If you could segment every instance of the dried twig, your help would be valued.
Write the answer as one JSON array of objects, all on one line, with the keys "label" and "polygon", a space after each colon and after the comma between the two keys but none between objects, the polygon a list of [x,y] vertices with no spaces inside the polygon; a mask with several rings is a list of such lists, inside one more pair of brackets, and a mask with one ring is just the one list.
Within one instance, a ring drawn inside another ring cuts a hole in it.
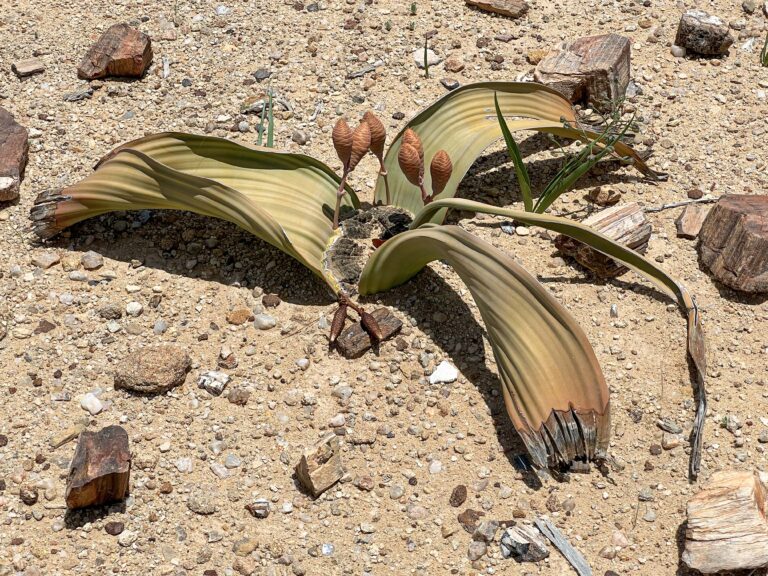
[{"label": "dried twig", "polygon": [[703,204],[714,203],[718,201],[719,197],[714,198],[704,198],[684,201],[666,204],[656,207],[645,208],[645,212],[649,213],[652,212],[660,212],[668,209],[675,208],[692,204]]},{"label": "dried twig", "polygon": [[582,554],[575,549],[566,539],[562,532],[546,518],[537,518],[534,522],[537,528],[541,531],[569,562],[580,576],[592,576],[592,571]]},{"label": "dried twig", "polygon": [[360,70],[347,74],[346,79],[353,79],[361,77],[376,70],[379,67],[384,65],[384,63],[381,59],[372,64]]}]

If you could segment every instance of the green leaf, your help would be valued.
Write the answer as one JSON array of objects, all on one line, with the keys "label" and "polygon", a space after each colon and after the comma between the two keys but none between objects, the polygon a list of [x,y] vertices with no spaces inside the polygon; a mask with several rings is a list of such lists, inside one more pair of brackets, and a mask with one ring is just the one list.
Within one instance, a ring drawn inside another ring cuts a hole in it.
[{"label": "green leaf", "polygon": [[[97,166],[97,170],[82,181],[57,193],[41,195],[33,210],[36,232],[46,238],[73,224],[93,216],[116,210],[165,209],[187,210],[231,221],[294,257],[327,281],[335,291],[339,286],[326,270],[323,261],[326,248],[335,236],[331,221],[340,179],[332,170],[318,160],[302,155],[250,148],[224,139],[177,133],[163,133],[142,138],[128,143],[109,154]],[[350,187],[342,203],[350,208],[359,206],[358,199]]]},{"label": "green leaf", "polygon": [[524,205],[526,211],[533,211],[533,206],[532,193],[529,175],[518,146],[513,137],[499,106],[497,94],[494,94],[494,103],[497,117],[506,145],[508,153],[514,165],[520,190]]},{"label": "green leaf", "polygon": [[594,353],[585,335],[575,320],[540,283],[513,260],[492,246],[458,227],[431,225],[400,234],[386,241],[371,257],[363,271],[359,286],[361,295],[382,292],[407,281],[431,261],[443,260],[453,267],[471,293],[485,325],[497,364],[507,411],[536,465],[541,468],[570,463],[577,459],[602,459],[606,456],[610,430],[610,414],[608,389]]},{"label": "green leaf", "polygon": [[[477,158],[488,146],[502,137],[501,127],[494,112],[494,95],[498,98],[499,107],[511,132],[519,130],[534,130],[568,138],[581,139],[592,134],[588,131],[577,129],[576,116],[571,104],[559,92],[536,83],[486,82],[463,86],[447,94],[416,115],[393,140],[385,158],[385,167],[388,173],[392,204],[416,214],[423,205],[418,187],[410,184],[399,169],[397,157],[405,128],[411,128],[420,136],[424,150],[425,166],[429,166],[433,156],[439,149],[445,149],[453,163],[453,173],[445,189],[437,198],[449,198],[455,196],[459,184]],[[650,169],[639,155],[623,143],[618,142],[614,150],[618,155],[631,159],[637,169],[650,177],[661,178],[659,174]],[[374,200],[382,203],[385,199],[385,187],[383,179],[378,178]],[[424,177],[425,189],[431,190],[431,177],[427,170]],[[442,223],[444,211],[434,213],[433,222]]]},{"label": "green leaf", "polygon": [[411,226],[414,230],[429,222],[434,212],[449,208],[503,216],[531,226],[539,226],[571,237],[620,262],[632,270],[644,276],[666,293],[674,298],[685,311],[687,319],[688,341],[688,354],[695,369],[695,379],[693,386],[697,393],[697,407],[691,439],[692,449],[689,473],[695,478],[698,474],[700,466],[701,448],[704,419],[706,412],[706,391],[705,386],[706,364],[706,348],[700,314],[693,298],[684,286],[647,258],[580,223],[559,217],[496,207],[474,201],[459,199],[437,200],[425,206],[415,218]]},{"label": "green leaf", "polygon": [[268,114],[268,126],[267,141],[266,146],[269,148],[273,148],[274,144],[274,120],[273,99],[273,95],[271,89],[269,91],[269,98],[268,105],[269,109]]}]

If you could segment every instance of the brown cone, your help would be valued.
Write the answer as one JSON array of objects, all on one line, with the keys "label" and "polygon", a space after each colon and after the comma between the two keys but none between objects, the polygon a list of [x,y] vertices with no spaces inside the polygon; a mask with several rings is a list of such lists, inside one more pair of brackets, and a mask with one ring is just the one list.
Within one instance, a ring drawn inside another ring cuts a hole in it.
[{"label": "brown cone", "polygon": [[398,153],[398,162],[401,170],[411,184],[418,186],[420,185],[420,179],[422,172],[422,162],[417,150],[410,144],[403,142]]},{"label": "brown cone", "polygon": [[339,306],[334,315],[331,326],[330,337],[330,344],[334,344],[344,328],[345,321],[347,317],[348,308],[346,304],[342,303]]},{"label": "brown cone", "polygon": [[361,122],[356,128],[352,135],[352,147],[349,165],[349,171],[352,171],[366,154],[371,144],[371,133],[369,125],[365,122]]},{"label": "brown cone", "polygon": [[361,325],[375,342],[381,342],[383,339],[383,334],[377,321],[370,313],[362,312],[361,315]]},{"label": "brown cone", "polygon": [[352,150],[353,137],[353,133],[344,119],[339,119],[334,126],[332,133],[332,139],[335,150],[345,169],[349,163]]},{"label": "brown cone", "polygon": [[439,150],[433,158],[430,167],[430,171],[432,182],[433,197],[439,195],[444,189],[451,176],[453,167],[451,160],[448,154],[445,150]]},{"label": "brown cone", "polygon": [[414,147],[417,151],[423,163],[424,153],[423,146],[420,137],[411,129],[409,128],[405,130],[402,138],[403,144],[409,144]]},{"label": "brown cone", "polygon": [[366,122],[370,128],[371,136],[370,151],[382,162],[386,137],[386,129],[382,123],[371,111],[367,111],[363,117],[364,122]]}]

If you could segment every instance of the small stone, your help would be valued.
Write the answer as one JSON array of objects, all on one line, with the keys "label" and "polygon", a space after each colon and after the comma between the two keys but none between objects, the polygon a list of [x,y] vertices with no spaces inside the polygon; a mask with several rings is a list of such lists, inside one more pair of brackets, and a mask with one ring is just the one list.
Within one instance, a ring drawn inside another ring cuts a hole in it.
[{"label": "small stone", "polygon": [[449,499],[449,503],[452,507],[457,508],[461,506],[465,502],[467,498],[467,486],[459,484],[454,488]]},{"label": "small stone", "polygon": [[430,384],[447,383],[455,382],[458,377],[458,370],[450,362],[443,360],[430,376],[429,379]]},{"label": "small stone", "polygon": [[123,23],[110,26],[89,50],[78,67],[78,78],[90,80],[109,76],[116,77],[141,77],[149,66],[153,57],[150,37],[145,34]]},{"label": "small stone", "polygon": [[409,504],[406,508],[406,513],[409,519],[414,520],[423,520],[428,516],[428,512],[426,508],[417,504]]},{"label": "small stone", "polygon": [[344,474],[344,470],[341,458],[339,438],[335,433],[327,434],[318,444],[305,450],[296,468],[297,476],[306,489],[316,498],[340,480]]},{"label": "small stone", "polygon": [[654,501],[653,491],[648,487],[643,487],[645,488],[641,489],[638,495],[638,500],[644,502]]},{"label": "small stone", "polygon": [[457,516],[458,521],[468,533],[472,534],[479,524],[479,519],[485,515],[485,512],[474,510],[468,508]]},{"label": "small stone", "polygon": [[242,387],[231,389],[227,397],[228,401],[233,404],[241,406],[245,406],[247,404],[250,397],[250,391]]},{"label": "small stone", "polygon": [[96,415],[100,413],[103,409],[103,403],[99,399],[99,398],[92,393],[86,393],[81,399],[80,403],[81,407],[87,411],[92,415]]},{"label": "small stone", "polygon": [[448,91],[452,91],[459,88],[460,84],[458,81],[452,78],[444,78],[439,81]]},{"label": "small stone", "polygon": [[[413,59],[418,68],[424,69],[425,65],[425,56],[423,48],[417,48],[412,54]],[[442,58],[430,49],[426,49],[426,62],[430,67],[435,66],[441,62],[442,62]]]},{"label": "small stone", "polygon": [[444,64],[444,69],[449,72],[453,73],[457,73],[462,71],[465,66],[462,60],[457,57],[453,56],[447,59]]},{"label": "small stone", "polygon": [[465,0],[467,6],[473,7],[483,11],[486,11],[515,19],[521,17],[528,11],[529,7],[525,0]]},{"label": "small stone", "polygon": [[256,518],[263,519],[267,518],[270,514],[271,508],[269,501],[262,498],[260,498],[255,500],[251,503],[244,507],[250,512],[252,516]]},{"label": "small stone", "polygon": [[662,436],[662,446],[664,450],[671,450],[678,447],[682,445],[683,439],[681,435],[677,434],[672,434],[665,432]]},{"label": "small stone", "polygon": [[662,430],[669,433],[674,434],[682,434],[682,428],[669,418],[663,418],[658,420],[657,421],[657,426]]},{"label": "small stone", "polygon": [[306,145],[309,139],[306,133],[300,130],[295,130],[292,135],[292,141],[299,145]]},{"label": "small stone", "polygon": [[683,58],[686,56],[687,52],[686,48],[681,46],[673,45],[670,50],[671,54],[676,57],[679,58]]},{"label": "small stone", "polygon": [[133,545],[138,539],[138,533],[128,530],[124,530],[126,531],[122,531],[118,537],[118,542],[120,546],[125,547],[129,547]]},{"label": "small stone", "polygon": [[187,503],[188,509],[197,514],[202,515],[209,515],[214,513],[217,509],[216,500],[216,490],[211,486],[200,486],[193,489],[188,498]]},{"label": "small stone", "polygon": [[139,302],[133,301],[126,304],[126,312],[129,316],[136,317],[140,316],[143,311],[143,306]]},{"label": "small stone", "polygon": [[116,389],[122,388],[133,392],[145,394],[156,394],[163,393],[172,388],[183,384],[188,370],[191,364],[191,359],[181,346],[167,344],[159,346],[143,347],[132,352],[120,362],[114,376],[114,385]]},{"label": "small stone", "polygon": [[8,111],[0,106],[0,202],[15,200],[19,195],[19,187],[24,178],[24,174],[28,159],[29,143],[29,134],[26,128],[17,123]]},{"label": "small stone", "polygon": [[270,294],[272,293],[263,295],[262,300],[262,305],[267,308],[275,308],[280,305],[281,301],[280,297],[276,294]]},{"label": "small stone", "polygon": [[440,473],[442,470],[442,463],[438,460],[432,460],[434,461],[430,462],[429,469],[429,473],[434,475]]},{"label": "small stone", "polygon": [[698,235],[709,211],[709,207],[704,205],[692,204],[685,207],[680,215],[675,221],[677,232],[677,236],[690,239],[695,239]]},{"label": "small stone", "polygon": [[754,14],[756,11],[759,3],[755,0],[744,0],[742,3],[742,9],[748,14]]},{"label": "small stone", "polygon": [[94,251],[86,251],[81,257],[81,262],[83,266],[86,270],[95,270],[103,266],[104,259],[102,255]]},{"label": "small stone", "polygon": [[674,44],[683,47],[688,51],[704,55],[719,55],[726,54],[733,42],[733,38],[729,32],[728,25],[718,17],[697,9],[692,9],[685,12],[680,19]]},{"label": "small stone", "polygon": [[622,531],[616,530],[612,535],[611,541],[612,545],[621,548],[625,548],[631,545],[629,541]]},{"label": "small stone", "polygon": [[535,527],[525,524],[520,524],[506,529],[502,535],[500,543],[502,556],[505,558],[513,558],[520,562],[538,562],[545,559],[549,556],[549,549],[546,541]]},{"label": "small stone", "polygon": [[344,427],[346,424],[346,420],[345,415],[340,413],[336,415],[329,420],[329,427],[336,428]]},{"label": "small stone", "polygon": [[272,316],[267,314],[259,314],[255,316],[254,323],[257,328],[261,330],[268,330],[275,327],[278,321]]},{"label": "small stone", "polygon": [[474,561],[478,560],[484,556],[487,550],[487,546],[485,542],[475,540],[471,542],[468,548],[467,556],[469,560]]},{"label": "small stone", "polygon": [[649,450],[652,455],[657,456],[661,454],[662,452],[662,447],[658,444],[651,444]]},{"label": "small stone", "polygon": [[251,310],[247,308],[238,308],[229,312],[227,316],[227,322],[233,325],[241,325],[252,320],[254,316]]},{"label": "small stone", "polygon": [[45,69],[44,63],[36,58],[29,58],[31,59],[20,60],[12,63],[11,67],[13,72],[20,78],[24,78],[35,74],[42,73]]},{"label": "small stone", "polygon": [[657,517],[656,513],[652,510],[648,509],[650,510],[647,510],[643,517],[643,520],[650,523],[655,522],[655,521]]},{"label": "small stone", "polygon": [[617,554],[616,548],[612,546],[608,545],[601,548],[598,554],[602,558],[608,559],[610,560],[615,558]]},{"label": "small stone", "polygon": [[35,486],[28,484],[21,484],[19,491],[19,496],[21,501],[25,504],[29,506],[33,506],[38,500],[38,490]]},{"label": "small stone", "polygon": [[492,542],[495,538],[496,533],[499,527],[499,523],[493,520],[488,520],[480,523],[474,532],[472,536],[474,540],[482,541],[488,543]]},{"label": "small stone", "polygon": [[224,372],[216,371],[209,371],[200,375],[198,382],[198,387],[205,390],[211,394],[211,395],[218,396],[222,393],[230,380],[230,376]]},{"label": "small stone", "polygon": [[168,323],[163,319],[159,319],[154,322],[153,328],[153,334],[159,335],[163,334],[167,331],[168,327]]},{"label": "small stone", "polygon": [[254,78],[259,82],[268,78],[271,76],[271,72],[268,70],[264,68],[260,68],[260,69],[253,73]]},{"label": "small stone", "polygon": [[34,266],[44,269],[47,269],[51,267],[60,262],[60,256],[54,252],[50,252],[46,251],[36,255],[32,257],[31,262]]},{"label": "small stone", "polygon": [[105,530],[107,534],[114,536],[118,536],[123,532],[124,528],[124,524],[122,522],[112,521],[105,524]]}]

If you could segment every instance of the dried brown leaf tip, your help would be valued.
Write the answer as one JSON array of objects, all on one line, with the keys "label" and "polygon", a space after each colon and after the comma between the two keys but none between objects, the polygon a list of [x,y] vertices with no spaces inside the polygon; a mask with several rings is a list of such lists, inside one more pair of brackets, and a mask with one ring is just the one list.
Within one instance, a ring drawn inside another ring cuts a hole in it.
[{"label": "dried brown leaf tip", "polygon": [[386,137],[386,130],[382,122],[371,111],[367,111],[363,117],[363,121],[368,124],[371,134],[370,151],[381,161],[383,161],[384,149]]},{"label": "dried brown leaf tip", "polygon": [[407,128],[404,133],[402,139],[403,144],[408,144],[414,147],[417,151],[423,163],[424,153],[423,146],[420,138],[412,128]]},{"label": "dried brown leaf tip", "polygon": [[362,311],[360,315],[361,317],[361,325],[375,342],[381,342],[383,339],[383,334],[379,325],[375,318],[369,312]]},{"label": "dried brown leaf tip", "polygon": [[330,339],[330,344],[333,345],[341,333],[344,327],[348,312],[348,306],[344,303],[340,303],[338,308],[335,313],[331,324]]},{"label": "dried brown leaf tip", "polygon": [[332,139],[335,150],[346,171],[349,164],[352,150],[353,138],[353,133],[344,119],[339,119],[334,126],[332,133]]},{"label": "dried brown leaf tip", "polygon": [[365,122],[361,122],[354,131],[352,135],[352,146],[349,164],[349,171],[352,171],[366,154],[371,144],[371,133],[369,125]]},{"label": "dried brown leaf tip", "polygon": [[433,158],[430,167],[430,171],[432,182],[433,197],[438,195],[443,191],[451,176],[453,167],[451,160],[448,154],[445,150],[439,150]]},{"label": "dried brown leaf tip", "polygon": [[398,162],[401,170],[411,184],[416,186],[420,186],[422,170],[422,161],[416,148],[410,144],[403,142],[398,153]]}]

